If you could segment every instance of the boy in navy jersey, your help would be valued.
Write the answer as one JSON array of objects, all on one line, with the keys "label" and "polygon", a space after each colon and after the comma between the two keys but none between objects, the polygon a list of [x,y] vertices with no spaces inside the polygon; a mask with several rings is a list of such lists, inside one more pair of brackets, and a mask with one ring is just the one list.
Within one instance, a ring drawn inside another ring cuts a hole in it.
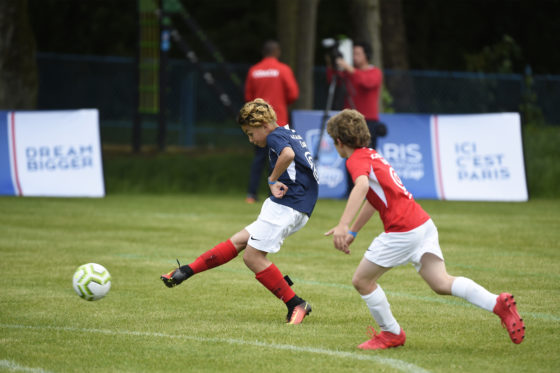
[{"label": "boy in navy jersey", "polygon": [[405,333],[393,316],[385,294],[377,281],[383,274],[395,266],[412,263],[420,275],[437,294],[460,297],[481,308],[492,311],[500,317],[512,341],[517,344],[522,343],[525,333],[525,326],[517,311],[513,297],[510,293],[493,294],[470,279],[463,277],[453,277],[447,273],[439,243],[437,230],[429,215],[413,199],[390,164],[373,149],[369,149],[370,135],[363,115],[354,110],[344,110],[327,121],[327,129],[340,156],[347,159],[346,165],[354,183],[345,209],[337,226],[325,234],[333,235],[334,247],[349,255],[349,247],[359,231],[377,210],[384,226],[384,232],[375,238],[364,255],[353,276],[352,283],[364,300],[381,331],[378,335],[373,328],[371,339],[359,345],[359,349],[384,349],[404,345],[406,338]]},{"label": "boy in navy jersey", "polygon": [[285,238],[302,228],[307,222],[315,206],[318,196],[318,183],[316,171],[311,154],[301,136],[294,131],[277,125],[275,112],[269,104],[260,98],[245,104],[240,111],[237,121],[243,131],[248,137],[250,142],[260,147],[268,146],[270,163],[272,171],[269,177],[268,182],[272,196],[265,200],[257,220],[232,236],[229,240],[222,242],[200,256],[192,264],[181,266],[160,277],[167,287],[176,286],[193,275],[226,263],[236,257],[239,252],[244,251],[243,259],[248,268],[254,272],[258,281],[287,305],[288,312],[286,321],[290,324],[300,324],[311,311],[309,303],[297,296],[278,268],[267,258],[267,254],[278,252]]}]

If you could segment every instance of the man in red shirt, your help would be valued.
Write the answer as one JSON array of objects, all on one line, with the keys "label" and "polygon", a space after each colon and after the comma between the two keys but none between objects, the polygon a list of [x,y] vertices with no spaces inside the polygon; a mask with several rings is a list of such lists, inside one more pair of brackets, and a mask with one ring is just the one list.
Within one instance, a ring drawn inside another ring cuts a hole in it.
[{"label": "man in red shirt", "polygon": [[371,135],[371,142],[370,147],[376,148],[376,135],[384,135],[380,133],[379,112],[379,102],[383,79],[383,75],[381,69],[370,64],[370,60],[372,57],[371,47],[366,43],[359,42],[354,44],[353,49],[353,66],[349,64],[341,57],[337,58],[335,62],[338,72],[336,72],[331,68],[327,68],[327,80],[331,81],[333,74],[338,73],[346,93],[344,108],[355,109],[365,116]]},{"label": "man in red shirt", "polygon": [[[262,98],[272,106],[276,113],[277,117],[277,124],[281,126],[287,125],[289,121],[288,109],[288,105],[292,104],[299,96],[299,88],[293,72],[289,66],[283,63],[278,60],[281,54],[281,49],[279,43],[270,39],[264,44],[262,53],[264,58],[258,63],[254,65],[250,68],[246,79],[245,88],[245,97],[246,103],[257,98]],[[257,193],[262,173],[266,160],[267,149],[263,148],[255,147],[255,155],[251,166],[251,170],[247,196],[246,201],[253,204],[257,199]]]},{"label": "man in red shirt", "polygon": [[439,242],[438,231],[431,218],[413,198],[389,163],[373,149],[365,147],[370,143],[370,135],[363,116],[355,110],[347,109],[329,119],[327,129],[340,156],[347,159],[347,167],[354,183],[345,209],[337,226],[328,231],[325,235],[333,235],[334,247],[349,255],[349,247],[360,230],[377,210],[384,226],[384,231],[373,240],[353,275],[352,283],[365,302],[371,314],[381,329],[381,333],[372,332],[372,338],[359,345],[359,349],[374,350],[401,346],[405,344],[406,334],[392,314],[386,295],[378,283],[379,278],[393,267],[410,263],[414,265],[419,274],[436,293],[442,295],[452,295],[466,300],[472,304],[499,316],[513,343],[519,344],[524,340],[525,326],[518,312],[512,295],[508,293],[493,294],[469,278],[451,276],[447,272]]}]

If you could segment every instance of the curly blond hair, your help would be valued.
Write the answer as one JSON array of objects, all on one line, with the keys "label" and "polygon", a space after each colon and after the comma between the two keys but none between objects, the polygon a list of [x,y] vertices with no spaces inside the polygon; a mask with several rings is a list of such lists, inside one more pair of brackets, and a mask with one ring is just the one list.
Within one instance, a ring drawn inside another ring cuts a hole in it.
[{"label": "curly blond hair", "polygon": [[362,114],[355,110],[349,109],[345,109],[328,120],[327,125],[327,133],[334,139],[332,140],[340,139],[342,143],[352,148],[367,147],[370,143],[371,136],[364,117]]},{"label": "curly blond hair", "polygon": [[247,125],[253,127],[259,127],[267,123],[276,123],[277,117],[275,112],[271,105],[261,98],[258,98],[254,100],[246,103],[241,109],[237,117],[237,122],[240,126]]}]

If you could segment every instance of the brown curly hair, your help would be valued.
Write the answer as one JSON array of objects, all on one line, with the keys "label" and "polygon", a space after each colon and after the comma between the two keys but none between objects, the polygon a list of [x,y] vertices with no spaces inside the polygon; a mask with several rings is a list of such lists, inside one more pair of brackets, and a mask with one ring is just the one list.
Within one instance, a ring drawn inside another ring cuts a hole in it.
[{"label": "brown curly hair", "polygon": [[247,125],[253,127],[259,127],[266,123],[276,123],[277,117],[275,112],[271,105],[261,98],[258,98],[254,100],[246,103],[241,109],[237,117],[237,122],[240,126]]},{"label": "brown curly hair", "polygon": [[355,110],[351,109],[345,109],[328,120],[327,125],[327,133],[334,139],[332,140],[340,139],[342,143],[352,148],[356,148],[367,147],[370,142],[371,136],[364,117],[362,114]]}]

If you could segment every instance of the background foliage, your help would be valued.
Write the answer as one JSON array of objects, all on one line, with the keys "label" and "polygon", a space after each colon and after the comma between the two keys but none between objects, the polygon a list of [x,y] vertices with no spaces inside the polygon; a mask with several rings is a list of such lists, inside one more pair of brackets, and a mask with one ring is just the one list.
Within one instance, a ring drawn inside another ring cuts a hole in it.
[{"label": "background foliage", "polygon": [[[560,0],[460,0],[456,1],[440,0],[421,1],[401,0],[408,45],[409,68],[416,69],[463,71],[476,68],[475,71],[498,72],[503,68],[504,58],[509,61],[511,72],[523,73],[526,65],[531,65],[535,74],[560,74],[560,25],[554,15],[560,13]],[[111,0],[82,1],[78,0],[28,0],[32,26],[36,35],[38,51],[45,52],[124,56],[134,56],[136,41],[136,0],[115,1]],[[260,59],[260,47],[266,38],[276,38],[275,17],[276,1],[244,0],[227,1],[217,0],[181,0],[184,5],[215,45],[219,48],[229,63],[253,63]],[[321,0],[318,7],[317,40],[340,35],[349,35],[352,31],[352,21],[347,1]],[[486,51],[501,43],[506,38],[520,51],[514,54],[486,56]],[[202,60],[211,60],[210,56],[204,54],[197,38],[185,32],[194,49],[201,54]],[[323,48],[317,42],[315,62],[323,64]],[[472,56],[484,59],[484,64],[471,65]],[[395,68],[390,64],[384,64],[386,68]],[[172,50],[178,58],[180,52]]]}]

